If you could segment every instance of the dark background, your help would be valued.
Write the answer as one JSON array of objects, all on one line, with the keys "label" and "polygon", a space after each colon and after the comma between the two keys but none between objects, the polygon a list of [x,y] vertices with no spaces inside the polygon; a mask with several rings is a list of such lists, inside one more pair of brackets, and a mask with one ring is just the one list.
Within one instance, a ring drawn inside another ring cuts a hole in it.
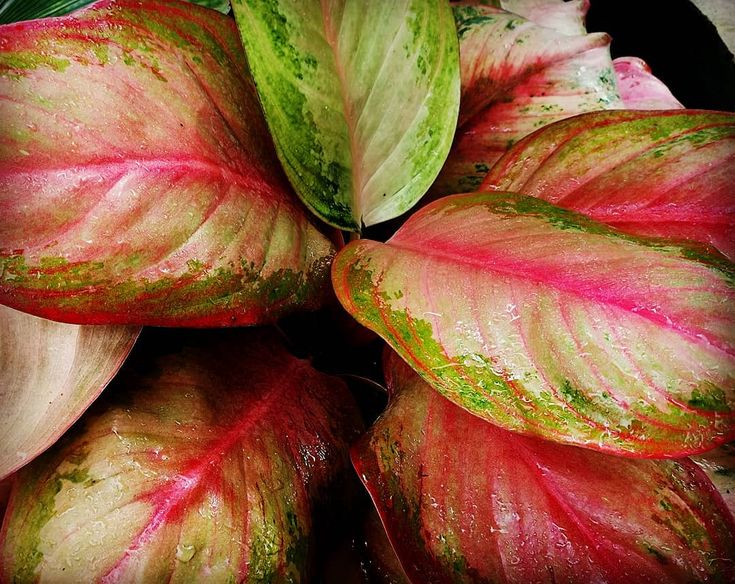
[{"label": "dark background", "polygon": [[[654,74],[668,86],[674,95],[685,107],[731,111],[735,111],[735,61],[711,22],[688,0],[592,0],[587,20],[588,32],[603,31],[613,36],[612,49],[613,58],[624,56],[637,56],[647,62]],[[731,4],[735,12],[735,1]]]}]

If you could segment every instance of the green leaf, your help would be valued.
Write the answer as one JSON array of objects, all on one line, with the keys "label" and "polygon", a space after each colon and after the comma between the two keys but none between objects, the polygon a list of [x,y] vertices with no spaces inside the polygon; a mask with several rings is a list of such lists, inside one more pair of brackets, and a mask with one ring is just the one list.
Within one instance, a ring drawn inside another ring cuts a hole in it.
[{"label": "green leaf", "polygon": [[411,207],[426,191],[438,173],[451,144],[459,107],[459,69],[456,30],[448,3],[438,0],[404,0],[393,2],[290,0],[235,0],[233,9],[267,120],[282,163],[298,194],[315,213],[332,225],[351,231],[396,217]]},{"label": "green leaf", "polygon": [[630,236],[536,198],[506,193],[474,193],[443,198],[415,213],[386,244],[365,240],[350,243],[336,257],[331,275],[339,300],[357,320],[380,335],[439,392],[471,412],[509,430],[628,456],[673,457],[706,450],[735,437],[735,268],[721,256],[663,240]]},{"label": "green leaf", "polygon": [[[0,24],[4,24],[41,18],[66,15],[80,8],[93,4],[95,0],[1,0],[0,5]],[[224,14],[228,13],[230,9],[230,0],[186,0],[190,2],[214,9]]]},{"label": "green leaf", "polygon": [[349,467],[348,446],[360,431],[359,414],[343,381],[315,371],[308,362],[291,357],[269,329],[254,329],[221,336],[201,335],[201,344],[156,360],[139,362],[138,368],[121,374],[110,391],[115,400],[95,407],[59,444],[17,473],[0,542],[0,580],[20,582],[240,582],[282,583],[308,581],[308,570],[314,551],[313,533],[316,505],[324,503],[330,488]]}]

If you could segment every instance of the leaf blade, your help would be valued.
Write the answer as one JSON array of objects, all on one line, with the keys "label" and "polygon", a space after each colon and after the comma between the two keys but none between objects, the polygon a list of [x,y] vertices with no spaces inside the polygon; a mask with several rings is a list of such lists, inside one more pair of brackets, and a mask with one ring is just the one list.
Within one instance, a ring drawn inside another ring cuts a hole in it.
[{"label": "leaf blade", "polygon": [[308,566],[314,507],[347,463],[347,445],[359,429],[356,409],[342,381],[317,372],[305,362],[291,357],[268,329],[212,340],[144,365],[139,374],[128,374],[116,400],[86,417],[84,427],[18,474],[0,540],[4,577],[24,577],[31,580],[69,578],[97,581],[127,579],[143,581],[190,581],[205,578],[270,581],[275,578],[298,580],[304,578]]},{"label": "leaf blade", "polygon": [[432,183],[449,148],[458,111],[459,89],[456,36],[449,6],[441,2],[360,3],[351,1],[324,3],[252,2],[241,0],[232,5],[280,159],[294,187],[306,205],[329,224],[351,231],[395,217],[411,207]]},{"label": "leaf blade", "polygon": [[[359,322],[378,333],[437,390],[462,407],[504,428],[567,443],[629,456],[672,457],[705,450],[726,441],[735,431],[733,415],[734,378],[732,310],[733,268],[729,262],[661,241],[634,238],[532,198],[503,193],[480,193],[443,198],[415,214],[385,245],[365,240],[349,244],[334,261],[332,279],[340,302]],[[662,353],[656,347],[670,347]]]},{"label": "leaf blade", "polygon": [[0,442],[3,446],[0,455],[0,481],[29,462],[54,443],[83,413],[115,375],[132,348],[141,329],[134,327],[84,327],[46,321],[0,305]]},{"label": "leaf blade", "polygon": [[586,214],[595,219],[632,234],[691,240],[714,246],[731,259],[735,258],[735,188],[735,116],[728,113],[691,110],[662,112],[604,112],[588,114],[550,126],[514,147],[493,167],[481,186],[482,190],[509,190],[539,197],[566,208]]},{"label": "leaf blade", "polygon": [[[327,296],[327,268],[335,246],[313,223],[295,199],[279,169],[246,67],[233,21],[215,12],[181,2],[119,2],[90,7],[67,17],[8,25],[0,63],[2,134],[0,197],[7,219],[0,228],[0,249],[4,272],[0,293],[4,303],[38,315],[77,323],[218,326],[270,321],[296,308],[316,308]],[[33,197],[24,197],[31,184]]]},{"label": "leaf blade", "polygon": [[[5,24],[48,17],[62,16],[89,5],[93,4],[96,0],[4,0],[0,6],[0,24]],[[224,14],[228,13],[230,8],[229,0],[187,0],[187,1],[216,10]]]},{"label": "leaf blade", "polygon": [[[587,111],[622,107],[609,50],[610,37],[602,33],[586,34],[581,24],[586,8],[586,3],[508,3],[507,11],[471,2],[454,5],[454,13],[460,35],[460,55],[462,86],[462,102],[458,132],[446,163],[431,190],[432,200],[446,194],[475,191],[491,166],[512,144],[546,124]],[[522,15],[511,12],[522,7]]]},{"label": "leaf blade", "polygon": [[509,433],[468,414],[441,397],[393,354],[386,358],[386,372],[392,395],[387,412],[352,449],[353,462],[375,504],[404,569],[413,582],[535,581],[675,582],[709,578],[726,580],[732,574],[735,551],[731,516],[705,476],[689,461],[630,460]]}]

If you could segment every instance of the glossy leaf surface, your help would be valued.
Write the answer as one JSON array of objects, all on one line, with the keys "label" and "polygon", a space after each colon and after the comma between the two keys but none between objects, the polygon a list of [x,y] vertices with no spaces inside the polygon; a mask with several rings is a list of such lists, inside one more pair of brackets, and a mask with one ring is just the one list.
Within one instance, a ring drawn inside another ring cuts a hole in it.
[{"label": "glossy leaf surface", "polygon": [[0,151],[0,302],[26,311],[66,322],[206,326],[262,322],[294,309],[317,306],[328,286],[328,265],[334,252],[333,245],[310,221],[279,169],[232,20],[213,11],[174,0],[134,1],[102,2],[66,17],[3,26],[0,53]]},{"label": "glossy leaf surface", "polygon": [[139,332],[138,327],[108,326],[82,326],[53,322],[0,306],[0,480],[31,460],[56,441],[73,423],[102,391],[116,373],[132,348]]},{"label": "glossy leaf surface", "polygon": [[332,277],[339,300],[357,320],[378,333],[438,391],[473,413],[507,429],[600,450],[640,457],[674,457],[711,448],[735,435],[735,276],[732,265],[723,258],[663,241],[631,237],[535,198],[505,193],[476,193],[442,198],[414,214],[386,244],[365,240],[351,243],[336,257]]},{"label": "glossy leaf surface", "polygon": [[690,461],[632,460],[510,433],[471,415],[441,397],[394,355],[388,363],[391,400],[388,410],[353,449],[353,462],[373,499],[404,568],[414,583],[440,583],[597,582],[603,583],[730,582],[735,564],[735,523],[708,478]]},{"label": "glossy leaf surface", "polygon": [[613,64],[622,100],[626,109],[641,110],[653,110],[680,109],[684,107],[673,95],[666,85],[652,74],[650,67],[641,59],[634,57],[621,57],[614,60]]},{"label": "glossy leaf surface", "polygon": [[264,110],[283,166],[298,194],[313,211],[330,224],[352,231],[396,217],[411,207],[432,184],[448,152],[454,132],[459,104],[459,72],[456,31],[448,3],[438,0],[404,0],[388,2],[293,0],[234,0],[233,7]]},{"label": "glossy leaf surface", "polygon": [[[579,113],[622,106],[609,53],[610,38],[604,33],[585,34],[580,25],[587,6],[581,2],[568,3],[550,2],[545,7],[537,3],[514,2],[507,7],[524,11],[532,18],[539,18],[543,26],[512,12],[474,3],[455,4],[454,11],[460,42],[460,62],[462,85],[462,99],[458,131],[448,159],[432,191],[433,196],[475,190],[491,166],[513,143],[542,126]],[[560,9],[568,13],[557,16]],[[559,26],[561,30],[548,27]]]},{"label": "glossy leaf surface", "polygon": [[[0,7],[0,24],[5,24],[20,21],[57,16],[62,16],[94,3],[90,0],[2,0]],[[230,8],[229,0],[187,0],[193,3],[217,10],[226,14]]]},{"label": "glossy leaf surface", "polygon": [[557,205],[577,211],[629,233],[692,240],[713,245],[731,259],[735,258],[735,114],[687,110],[659,112],[603,112],[588,114],[552,125],[527,138],[509,151],[493,168],[482,184],[481,190],[513,191],[542,198]]},{"label": "glossy leaf surface", "polygon": [[718,448],[693,457],[693,459],[705,472],[709,477],[719,492],[731,513],[735,516],[735,443],[728,443]]},{"label": "glossy leaf surface", "polygon": [[162,358],[139,375],[123,378],[118,401],[85,418],[80,430],[20,471],[12,492],[1,538],[2,578],[9,581],[132,582],[293,582],[305,580],[312,548],[313,509],[330,482],[348,466],[348,444],[359,431],[358,413],[342,381],[315,371],[307,362],[291,357],[265,329],[257,329]]}]

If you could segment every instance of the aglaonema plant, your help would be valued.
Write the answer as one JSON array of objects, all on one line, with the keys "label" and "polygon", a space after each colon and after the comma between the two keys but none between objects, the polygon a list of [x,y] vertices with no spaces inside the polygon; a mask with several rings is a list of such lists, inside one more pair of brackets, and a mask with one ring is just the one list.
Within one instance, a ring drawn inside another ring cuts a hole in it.
[{"label": "aglaonema plant", "polygon": [[392,399],[386,412],[353,449],[353,461],[372,497],[403,567],[411,582],[638,582],[643,583],[709,581],[728,582],[735,574],[735,523],[720,495],[702,471],[691,460],[634,460],[561,445],[508,432],[467,413],[439,395],[392,351],[387,358],[386,374]]},{"label": "aglaonema plant", "polygon": [[63,18],[22,22],[5,26],[0,51],[0,166],[0,206],[4,211],[0,230],[0,302],[40,316],[80,324],[153,324],[187,326],[243,325],[271,321],[295,309],[319,306],[328,292],[328,267],[336,247],[294,198],[279,167],[232,20],[216,12],[182,2],[160,0],[142,3],[133,1],[101,2]]},{"label": "aglaonema plant", "polygon": [[[0,302],[37,315],[81,324],[51,322],[4,307],[0,313],[2,402],[3,476],[49,447],[114,376],[142,325],[197,327],[261,324],[334,302],[328,279],[347,312],[397,350],[384,362],[391,404],[352,450],[353,465],[377,508],[364,524],[376,574],[388,582],[589,582],[730,581],[735,563],[731,446],[735,433],[735,297],[732,258],[733,115],[686,110],[638,59],[611,60],[607,35],[585,32],[586,1],[497,0],[493,2],[234,1],[232,17],[178,0],[103,0],[65,17],[0,27]],[[338,509],[348,450],[363,428],[345,383],[294,357],[269,328],[249,330],[175,334],[178,342],[154,350],[144,342],[99,402],[54,447],[0,483],[0,507],[11,490],[0,536],[0,581],[307,581],[315,579],[316,535],[324,508]],[[386,243],[357,238],[345,248],[334,226],[353,232],[397,216],[415,205],[441,171],[427,198],[483,185],[481,192],[442,198],[412,215]],[[9,3],[0,13],[48,16],[90,2]],[[621,107],[673,112],[600,112],[558,121],[582,112]],[[302,331],[303,339],[348,330],[335,325]],[[314,340],[315,362],[325,362]]]},{"label": "aglaonema plant", "polygon": [[198,345],[164,357],[116,380],[116,399],[84,417],[80,426],[53,449],[23,469],[15,479],[0,540],[2,581],[102,582],[135,581],[297,582],[307,578],[313,559],[312,535],[316,505],[326,502],[327,487],[347,469],[347,446],[360,432],[359,414],[343,381],[316,371],[305,361],[292,357],[270,329],[259,329],[212,339],[211,334]]},{"label": "aglaonema plant", "polygon": [[386,244],[366,240],[354,241],[340,252],[333,266],[333,282],[340,301],[358,321],[377,332],[435,388],[460,406],[506,429],[613,453],[647,457],[674,457],[707,450],[735,437],[735,269],[721,255],[671,241],[631,236],[533,197],[504,193],[474,193],[443,198],[416,212]]}]

